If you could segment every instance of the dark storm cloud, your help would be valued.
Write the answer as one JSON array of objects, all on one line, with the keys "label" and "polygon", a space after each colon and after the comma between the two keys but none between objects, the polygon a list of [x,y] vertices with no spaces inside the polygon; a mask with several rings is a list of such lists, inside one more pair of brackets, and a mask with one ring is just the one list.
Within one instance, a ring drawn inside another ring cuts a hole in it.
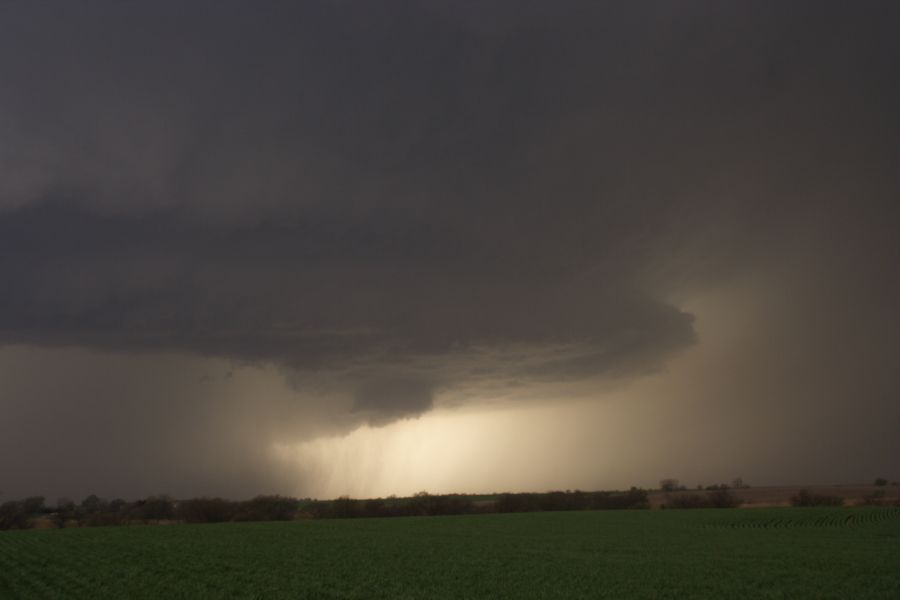
[{"label": "dark storm cloud", "polygon": [[432,387],[428,382],[411,380],[408,376],[401,376],[397,379],[383,378],[378,381],[369,381],[358,391],[355,397],[352,411],[364,414],[373,414],[377,422],[408,415],[417,415],[431,410],[433,406],[433,392]]},{"label": "dark storm cloud", "polygon": [[[429,411],[442,391],[474,394],[482,386],[598,379],[622,381],[653,371],[696,342],[692,315],[679,308],[678,299],[749,271],[779,269],[788,256],[806,252],[793,268],[809,290],[829,289],[829,274],[808,266],[831,260],[839,273],[861,272],[898,254],[894,237],[900,144],[900,9],[892,3],[553,2],[422,2],[189,3],[8,3],[0,8],[0,343],[84,347],[121,353],[181,353],[282,367],[295,389],[347,416],[331,429],[363,420],[380,423]],[[897,297],[897,285],[873,272],[860,288],[879,306]]]},{"label": "dark storm cloud", "polygon": [[[13,18],[9,40],[35,35],[57,51],[40,48],[33,38],[9,65],[23,85],[9,95],[15,140],[30,143],[33,155],[23,171],[34,177],[10,188],[32,192],[1,223],[9,281],[1,327],[10,342],[90,345],[115,350],[182,350],[247,359],[276,360],[300,369],[375,357],[387,363],[459,350],[474,344],[569,342],[601,345],[578,358],[583,375],[616,369],[616,340],[629,338],[621,353],[655,360],[691,342],[690,319],[638,288],[636,277],[649,259],[647,241],[671,223],[664,200],[605,198],[624,178],[617,173],[631,157],[605,156],[601,163],[560,154],[558,126],[608,93],[583,77],[592,61],[583,56],[589,32],[580,29],[559,49],[556,33],[498,23],[487,31],[471,30],[466,18],[427,5],[399,4],[395,13],[325,3],[299,11],[223,9],[208,10],[124,9],[104,5],[72,12],[64,27],[59,12]],[[565,377],[573,376],[571,361],[554,360],[542,366],[543,377],[559,364]],[[581,142],[564,152],[595,152]],[[615,256],[631,246],[644,256]],[[527,11],[522,18],[534,25],[538,16]]]}]

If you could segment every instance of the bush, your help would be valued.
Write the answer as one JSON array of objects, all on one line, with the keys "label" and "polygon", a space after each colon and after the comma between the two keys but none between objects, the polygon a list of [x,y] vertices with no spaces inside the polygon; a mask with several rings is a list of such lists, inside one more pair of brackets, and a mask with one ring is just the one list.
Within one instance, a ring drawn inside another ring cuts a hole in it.
[{"label": "bush", "polygon": [[597,492],[593,494],[591,509],[599,510],[618,509],[645,509],[649,508],[648,491],[633,487],[628,491],[623,493],[611,492]]},{"label": "bush", "polygon": [[32,528],[34,525],[33,517],[43,514],[45,510],[44,503],[44,497],[40,496],[33,496],[20,501],[8,501],[0,505],[0,530],[9,529],[23,529]]},{"label": "bush", "polygon": [[790,501],[792,506],[797,507],[826,506],[843,506],[845,500],[838,496],[834,496],[815,494],[807,489],[801,489],[797,494],[791,497]]},{"label": "bush", "polygon": [[76,506],[72,500],[67,498],[60,498],[57,502],[57,506],[56,510],[52,515],[51,519],[54,525],[58,528],[64,528],[69,522],[75,518]]},{"label": "bush", "polygon": [[368,499],[363,504],[362,511],[365,517],[375,517],[388,516],[390,513],[388,506],[383,499],[377,498],[379,499]]},{"label": "bush", "polygon": [[467,497],[455,495],[432,495],[419,493],[404,504],[397,504],[395,510],[399,509],[397,516],[416,515],[420,516],[451,515],[465,514],[472,511],[472,501]]},{"label": "bush", "polygon": [[557,491],[540,494],[533,493],[501,494],[494,506],[494,510],[501,513],[514,512],[587,510],[640,509],[649,508],[648,492],[638,488],[633,488],[626,492],[607,492]]},{"label": "bush", "polygon": [[106,511],[102,511],[100,512],[95,512],[87,515],[83,522],[84,525],[90,527],[100,527],[119,526],[125,524],[125,515],[116,512]]},{"label": "bush", "polygon": [[29,516],[36,516],[45,512],[45,498],[42,496],[33,496],[25,499],[21,502],[22,510]]},{"label": "bush", "polygon": [[319,507],[319,516],[329,516],[337,518],[351,518],[363,516],[362,502],[348,497],[349,496],[342,496],[332,502],[330,506],[324,505]]},{"label": "bush", "polygon": [[733,508],[739,506],[740,502],[739,499],[726,489],[716,489],[703,496],[696,494],[679,494],[674,496],[668,497],[664,508],[681,509],[708,508]]},{"label": "bush", "polygon": [[726,488],[725,488],[710,492],[707,496],[709,503],[712,508],[734,508],[740,505],[740,500]]},{"label": "bush", "polygon": [[698,494],[679,494],[667,498],[664,508],[679,509],[708,508],[711,507],[707,498]]},{"label": "bush", "polygon": [[24,502],[20,501],[8,501],[0,505],[0,530],[15,529],[25,529],[33,527],[33,522],[29,514],[26,509]]},{"label": "bush", "polygon": [[884,504],[885,500],[886,494],[885,490],[877,490],[869,494],[864,496],[860,504],[864,506],[880,506]]},{"label": "bush", "polygon": [[424,516],[465,514],[476,512],[474,504],[469,496],[451,494],[445,495],[433,495],[421,492],[411,497],[401,498],[359,500],[343,496],[331,501],[313,501],[304,503],[301,512],[314,518],[342,518]]},{"label": "bush", "polygon": [[170,497],[163,495],[151,496],[135,503],[131,510],[131,515],[145,523],[156,522],[174,519],[176,515],[175,506],[175,501]]},{"label": "bush", "polygon": [[272,496],[258,496],[250,500],[240,503],[237,514],[233,518],[237,521],[284,521],[293,519],[296,512],[298,503],[296,499],[274,495]]},{"label": "bush", "polygon": [[187,523],[209,523],[230,521],[237,512],[237,503],[220,498],[210,498],[202,497],[182,501],[178,503],[176,510],[176,516]]},{"label": "bush", "polygon": [[505,493],[500,495],[495,504],[495,508],[496,512],[504,513],[525,512],[532,512],[541,510],[536,494],[520,493]]}]

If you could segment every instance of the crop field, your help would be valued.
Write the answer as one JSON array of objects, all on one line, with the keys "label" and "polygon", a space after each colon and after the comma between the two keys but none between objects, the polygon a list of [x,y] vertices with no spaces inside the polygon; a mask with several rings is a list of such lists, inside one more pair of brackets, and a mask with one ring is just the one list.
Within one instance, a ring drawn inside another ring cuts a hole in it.
[{"label": "crop field", "polygon": [[900,508],[762,508],[756,509],[566,512],[381,519],[310,520],[281,523],[240,523],[12,531],[0,532],[0,598],[167,598],[567,598],[635,598],[900,599]]}]

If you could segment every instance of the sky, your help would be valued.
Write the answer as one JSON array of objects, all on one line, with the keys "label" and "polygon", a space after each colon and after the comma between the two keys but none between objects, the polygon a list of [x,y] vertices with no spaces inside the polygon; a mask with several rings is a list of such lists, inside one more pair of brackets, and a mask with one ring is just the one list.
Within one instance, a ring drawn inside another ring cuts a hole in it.
[{"label": "sky", "polygon": [[900,480],[900,40],[900,5],[892,1],[594,1],[308,0],[301,2],[87,2],[0,3],[0,498],[175,495],[244,498],[267,492],[306,497],[648,487],[667,477],[694,486],[742,478],[752,485],[867,482],[879,476]]}]

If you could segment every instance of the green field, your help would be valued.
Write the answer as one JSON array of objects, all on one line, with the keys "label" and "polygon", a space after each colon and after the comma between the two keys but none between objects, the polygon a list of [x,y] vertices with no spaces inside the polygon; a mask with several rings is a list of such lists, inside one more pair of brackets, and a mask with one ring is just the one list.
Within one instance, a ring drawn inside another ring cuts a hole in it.
[{"label": "green field", "polygon": [[302,521],[282,523],[153,526],[0,532],[0,598],[167,598],[667,598],[900,599],[900,508],[789,509],[663,510],[509,514],[450,517]]}]

